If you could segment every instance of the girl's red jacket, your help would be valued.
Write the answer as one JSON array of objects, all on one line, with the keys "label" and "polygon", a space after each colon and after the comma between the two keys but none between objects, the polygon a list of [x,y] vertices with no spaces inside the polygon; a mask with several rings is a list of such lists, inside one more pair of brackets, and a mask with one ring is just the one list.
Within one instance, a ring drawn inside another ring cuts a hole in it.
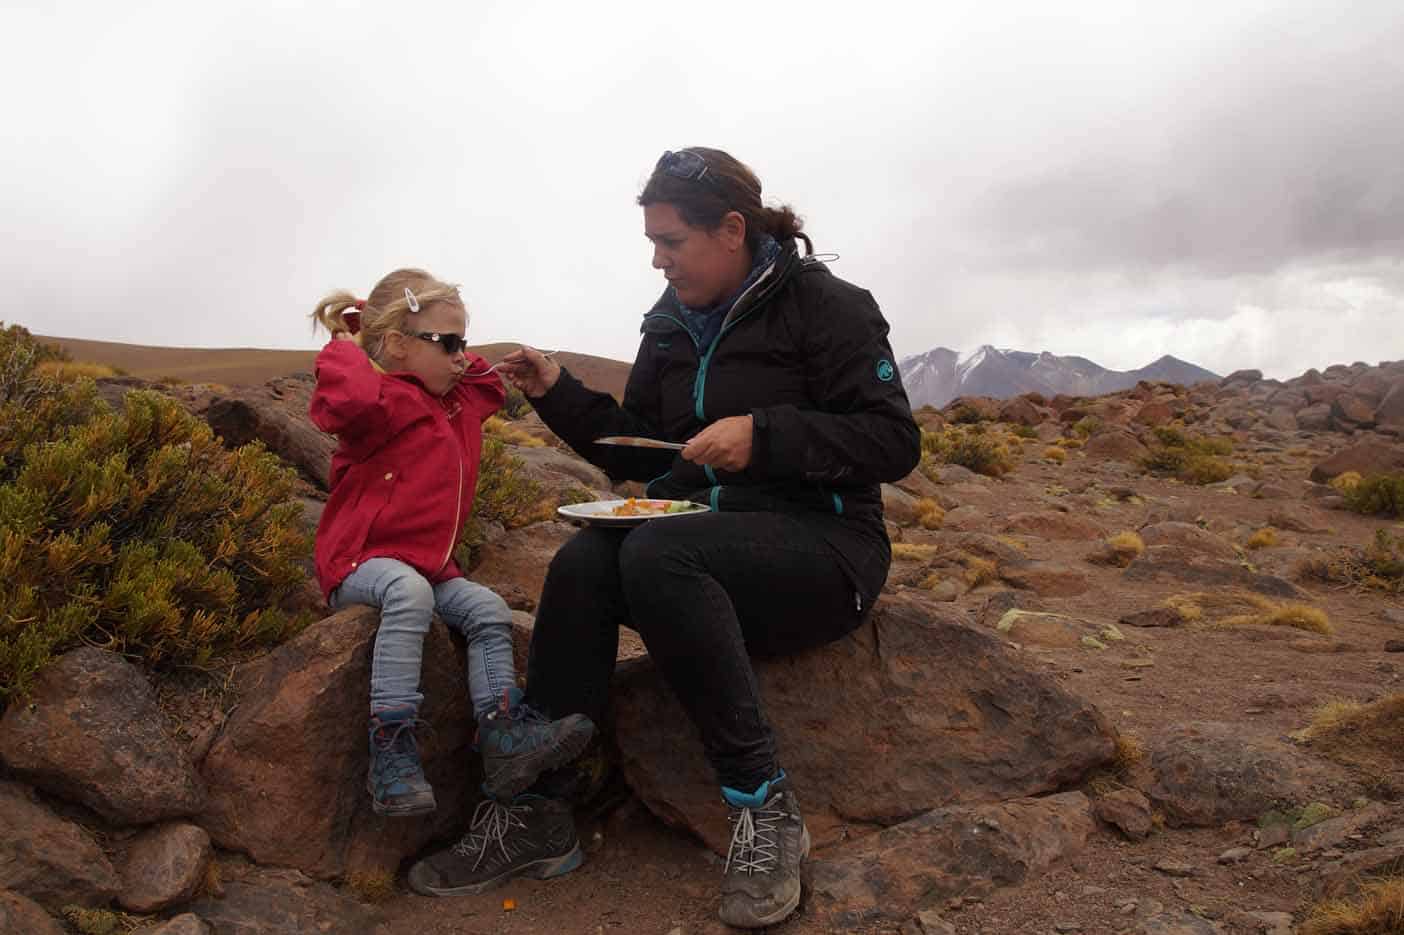
[{"label": "girl's red jacket", "polygon": [[[432,395],[411,373],[378,371],[355,341],[333,340],[318,354],[315,367],[317,385],[308,410],[313,423],[339,439],[331,464],[331,492],[316,535],[315,565],[325,598],[361,563],[373,557],[391,557],[414,567],[434,584],[462,574],[451,556],[461,529],[472,511],[482,447],[482,421],[502,407],[507,393],[496,372],[464,378],[443,398]],[[467,358],[467,371],[485,371],[488,363],[471,353]]]}]

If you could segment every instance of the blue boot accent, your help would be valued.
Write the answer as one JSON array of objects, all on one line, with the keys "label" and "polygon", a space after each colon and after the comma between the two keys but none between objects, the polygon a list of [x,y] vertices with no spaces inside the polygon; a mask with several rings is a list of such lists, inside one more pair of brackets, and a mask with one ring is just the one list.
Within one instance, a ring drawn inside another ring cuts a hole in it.
[{"label": "blue boot accent", "polygon": [[371,717],[369,729],[370,758],[367,787],[372,799],[372,808],[377,814],[398,817],[417,815],[432,812],[436,807],[433,791],[425,778],[414,734],[417,713],[410,707],[378,712]]},{"label": "blue boot accent", "polygon": [[775,777],[763,783],[749,794],[727,786],[722,787],[723,797],[727,804],[737,808],[759,809],[768,801],[772,784],[777,784],[787,777],[782,768]]}]

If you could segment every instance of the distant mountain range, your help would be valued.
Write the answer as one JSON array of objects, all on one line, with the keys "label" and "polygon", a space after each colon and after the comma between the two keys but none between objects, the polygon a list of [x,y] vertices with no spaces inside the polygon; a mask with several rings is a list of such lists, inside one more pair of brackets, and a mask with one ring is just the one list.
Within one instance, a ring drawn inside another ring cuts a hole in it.
[{"label": "distant mountain range", "polygon": [[899,362],[899,370],[913,408],[928,405],[941,407],[957,396],[986,396],[1005,399],[1028,392],[1091,396],[1127,389],[1142,380],[1171,382],[1188,385],[1207,380],[1219,380],[1219,376],[1203,368],[1167,355],[1140,369],[1128,371],[1109,370],[1085,358],[1002,349],[986,345],[967,355],[940,346],[926,353],[905,358]]}]

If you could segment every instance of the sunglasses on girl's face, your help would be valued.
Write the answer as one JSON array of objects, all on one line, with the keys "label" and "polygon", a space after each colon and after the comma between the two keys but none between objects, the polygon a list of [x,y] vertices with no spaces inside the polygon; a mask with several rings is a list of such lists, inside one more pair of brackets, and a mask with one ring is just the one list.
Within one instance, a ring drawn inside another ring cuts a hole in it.
[{"label": "sunglasses on girl's face", "polygon": [[466,348],[466,340],[464,336],[451,333],[427,332],[407,332],[406,335],[438,344],[446,354],[454,354]]}]

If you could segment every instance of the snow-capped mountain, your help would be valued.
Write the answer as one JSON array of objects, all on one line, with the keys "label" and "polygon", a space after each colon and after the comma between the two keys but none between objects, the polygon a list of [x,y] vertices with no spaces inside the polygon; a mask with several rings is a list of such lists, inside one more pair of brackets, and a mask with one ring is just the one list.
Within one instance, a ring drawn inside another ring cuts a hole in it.
[{"label": "snow-capped mountain", "polygon": [[1144,367],[1129,371],[1109,370],[1085,358],[995,348],[986,344],[969,355],[939,347],[924,354],[907,357],[899,362],[899,369],[912,406],[942,406],[957,396],[969,395],[1006,398],[1029,392],[1048,394],[1095,395],[1131,388],[1141,379],[1186,384],[1219,379],[1217,375],[1205,369],[1167,355]]}]

